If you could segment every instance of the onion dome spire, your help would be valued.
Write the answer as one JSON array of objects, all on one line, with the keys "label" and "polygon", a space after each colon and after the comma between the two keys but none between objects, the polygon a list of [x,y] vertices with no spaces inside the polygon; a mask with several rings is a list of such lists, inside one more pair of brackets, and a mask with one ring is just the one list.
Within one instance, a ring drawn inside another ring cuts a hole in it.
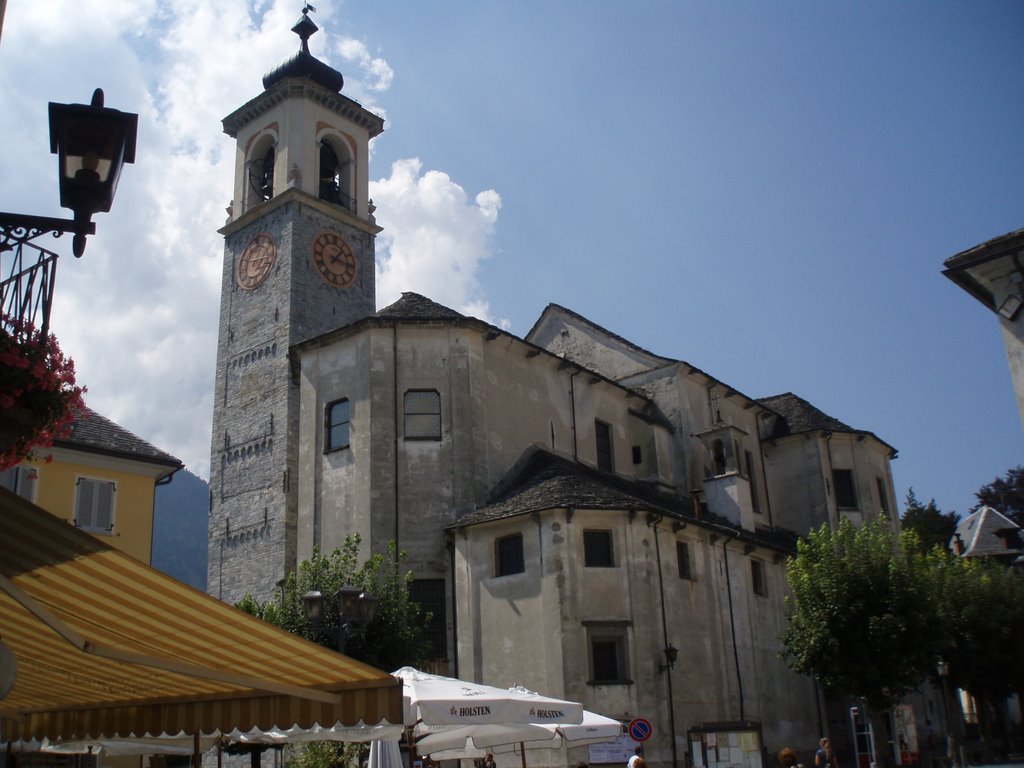
[{"label": "onion dome spire", "polygon": [[309,11],[315,11],[314,7],[306,3],[303,8],[302,15],[291,30],[300,37],[301,43],[299,51],[262,77],[264,88],[268,89],[279,81],[286,78],[307,78],[336,92],[341,92],[344,81],[342,74],[310,54],[307,40],[319,29],[308,15]]}]

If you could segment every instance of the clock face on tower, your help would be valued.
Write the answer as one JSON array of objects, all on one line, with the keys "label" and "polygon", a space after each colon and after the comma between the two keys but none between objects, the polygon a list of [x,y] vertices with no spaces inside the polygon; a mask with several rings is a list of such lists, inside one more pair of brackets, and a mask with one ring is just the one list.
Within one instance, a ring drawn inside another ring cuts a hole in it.
[{"label": "clock face on tower", "polygon": [[237,277],[238,286],[246,290],[253,290],[263,283],[266,279],[274,265],[276,257],[276,245],[272,237],[267,234],[261,234],[252,238],[244,250],[238,262]]},{"label": "clock face on tower", "polygon": [[319,234],[313,242],[312,249],[312,261],[317,271],[326,282],[333,287],[340,288],[345,288],[351,285],[355,279],[357,259],[347,241],[337,233],[326,231]]}]

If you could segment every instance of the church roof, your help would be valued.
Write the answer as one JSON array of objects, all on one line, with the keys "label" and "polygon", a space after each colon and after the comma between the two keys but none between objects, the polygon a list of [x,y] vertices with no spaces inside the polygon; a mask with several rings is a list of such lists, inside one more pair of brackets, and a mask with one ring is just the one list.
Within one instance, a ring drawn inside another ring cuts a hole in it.
[{"label": "church roof", "polygon": [[461,517],[449,527],[455,529],[552,509],[575,509],[655,512],[669,518],[693,524],[725,529],[737,537],[788,552],[795,552],[796,535],[784,530],[771,531],[759,529],[756,533],[736,528],[722,517],[706,512],[696,515],[689,500],[658,491],[648,484],[602,471],[539,448],[533,448],[526,452],[517,464],[492,492],[492,500],[488,505]]},{"label": "church roof", "polygon": [[375,316],[381,318],[404,320],[437,320],[466,319],[467,316],[414,292],[403,292],[401,298],[392,304],[378,311]]},{"label": "church roof", "polygon": [[339,72],[310,54],[308,47],[308,38],[319,29],[308,16],[309,5],[302,10],[302,16],[292,29],[301,39],[300,50],[268,73],[263,78],[264,89],[268,90],[276,83],[286,78],[307,78],[337,93],[341,91],[344,83],[343,75]]},{"label": "church roof", "polygon": [[891,450],[894,458],[897,450],[871,432],[856,429],[825,413],[804,399],[790,392],[758,399],[757,402],[782,417],[768,438],[775,439],[808,432],[836,432],[870,436]]},{"label": "church roof", "polygon": [[87,407],[77,414],[72,424],[70,433],[65,437],[54,440],[53,446],[113,456],[171,467],[176,470],[185,466],[179,459],[155,447],[146,441],[98,413]]},{"label": "church roof", "polygon": [[963,557],[986,556],[1003,556],[1022,555],[1021,528],[1015,523],[992,507],[984,506],[966,517],[958,523],[956,531],[950,544],[953,551]]}]

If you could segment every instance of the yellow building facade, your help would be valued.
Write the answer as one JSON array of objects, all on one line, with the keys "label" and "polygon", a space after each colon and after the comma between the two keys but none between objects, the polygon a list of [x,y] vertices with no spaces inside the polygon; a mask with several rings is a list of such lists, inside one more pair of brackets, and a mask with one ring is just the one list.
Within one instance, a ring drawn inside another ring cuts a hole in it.
[{"label": "yellow building facade", "polygon": [[173,474],[184,466],[181,461],[157,448],[94,411],[86,409],[75,420],[70,434],[31,460],[0,473],[0,486],[19,494],[51,513],[147,564],[151,562],[155,492],[156,486],[170,481]]}]

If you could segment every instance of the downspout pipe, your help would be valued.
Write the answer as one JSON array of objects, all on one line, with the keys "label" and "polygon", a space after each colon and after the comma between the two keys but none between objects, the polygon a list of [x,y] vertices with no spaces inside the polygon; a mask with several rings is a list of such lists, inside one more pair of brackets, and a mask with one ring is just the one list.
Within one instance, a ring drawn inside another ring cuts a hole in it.
[{"label": "downspout pipe", "polygon": [[[662,513],[653,513],[648,514],[647,523],[653,534],[655,546],[660,598],[660,606],[663,637],[663,649],[667,649],[669,645],[666,604],[658,526],[663,518]],[[677,768],[678,762],[676,739],[676,726],[674,710],[674,699],[672,681],[672,672],[673,666],[665,656],[665,663],[660,667],[666,674],[671,741],[672,761],[672,768]]]},{"label": "downspout pipe", "polygon": [[392,350],[393,362],[394,413],[393,428],[393,473],[394,537],[396,552],[400,551],[399,486],[399,420],[402,410],[399,392],[398,355],[397,330],[398,325],[397,319],[393,326]]},{"label": "downspout pipe", "polygon": [[739,703],[739,720],[745,720],[745,710],[742,677],[738,650],[735,617],[731,585],[731,575],[728,560],[728,544],[735,538],[735,534],[730,531],[730,535],[726,535],[723,541],[723,553],[726,581],[730,624],[734,661],[737,683]]},{"label": "downspout pipe", "polygon": [[576,370],[570,377],[570,397],[571,419],[573,438],[573,460],[579,462],[577,430],[575,392],[574,378],[582,372],[582,370]]}]

